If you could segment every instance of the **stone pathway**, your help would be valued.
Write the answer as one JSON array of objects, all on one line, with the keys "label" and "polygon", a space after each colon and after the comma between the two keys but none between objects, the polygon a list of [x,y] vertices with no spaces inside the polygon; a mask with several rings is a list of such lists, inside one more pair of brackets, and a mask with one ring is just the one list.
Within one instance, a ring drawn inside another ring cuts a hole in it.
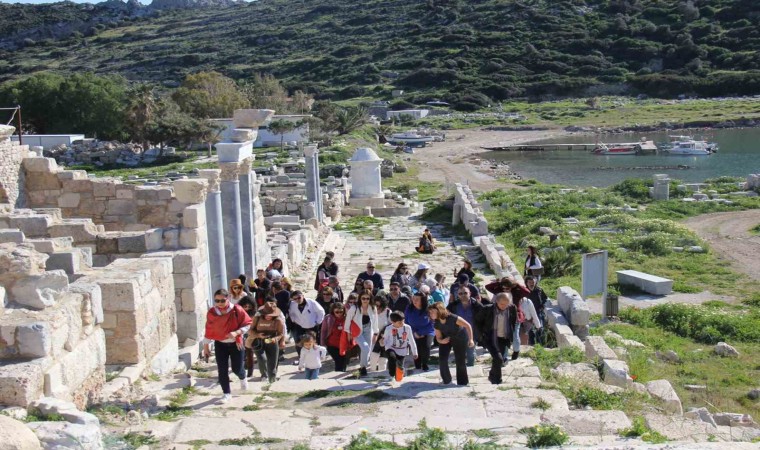
[{"label": "stone pathway", "polygon": [[[572,410],[561,392],[542,382],[538,368],[530,358],[520,358],[503,368],[504,384],[493,386],[486,379],[489,357],[480,349],[476,365],[468,369],[471,385],[464,387],[440,385],[437,367],[429,372],[409,375],[400,383],[393,381],[382,371],[370,371],[369,377],[358,379],[355,372],[343,373],[332,372],[332,362],[326,362],[319,380],[306,381],[292,364],[296,354],[290,345],[278,373],[280,380],[270,385],[255,380],[245,394],[236,390],[238,383],[233,383],[233,400],[226,404],[219,402],[221,391],[216,381],[216,368],[213,362],[196,364],[191,372],[161,379],[143,380],[136,388],[131,406],[145,413],[111,414],[104,427],[113,448],[118,448],[118,438],[126,433],[149,434],[154,438],[149,448],[185,450],[197,449],[292,448],[298,444],[311,449],[344,448],[354,436],[366,431],[378,439],[403,444],[419,435],[421,422],[444,429],[453,448],[462,448],[467,442],[496,445],[489,448],[523,447],[527,441],[519,429],[545,423],[561,424],[575,445],[605,448],[636,448],[642,441],[618,437],[617,430],[631,426],[631,420],[621,411]],[[425,224],[413,218],[392,218],[379,228],[383,238],[364,239],[341,231],[333,240],[342,283],[346,292],[371,257],[386,281],[400,260],[410,263],[426,262],[433,267],[432,273],[443,272],[453,278],[454,268],[460,266],[463,254],[478,256],[468,242],[447,236],[443,226],[429,226],[438,240],[439,251],[432,255],[417,255],[413,249]],[[184,387],[187,399],[177,397]],[[355,359],[348,370],[358,370]]]}]

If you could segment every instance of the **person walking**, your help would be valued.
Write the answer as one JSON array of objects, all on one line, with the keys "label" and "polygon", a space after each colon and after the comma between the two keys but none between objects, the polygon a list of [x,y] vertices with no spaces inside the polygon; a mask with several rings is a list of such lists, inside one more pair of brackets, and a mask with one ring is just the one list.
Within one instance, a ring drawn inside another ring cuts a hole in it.
[{"label": "person walking", "polygon": [[327,353],[325,347],[316,344],[316,335],[312,332],[308,332],[301,338],[300,345],[302,348],[299,366],[299,370],[305,371],[305,379],[312,380],[318,379],[319,373],[322,365],[322,361],[326,356]]},{"label": "person walking", "polygon": [[254,286],[255,299],[258,307],[262,307],[271,293],[272,281],[266,277],[266,271],[263,269],[257,269],[257,278],[252,282]]},{"label": "person walking", "polygon": [[453,349],[456,369],[457,385],[465,386],[469,383],[468,379],[466,359],[466,348],[475,348],[473,330],[470,324],[462,318],[449,312],[441,303],[433,303],[428,308],[429,317],[434,324],[435,336],[439,344],[439,369],[443,384],[448,385],[452,380],[448,362],[449,355]]},{"label": "person walking", "polygon": [[240,379],[240,386],[242,391],[248,391],[248,381],[245,376],[244,363],[244,349],[243,336],[249,329],[252,321],[243,308],[232,303],[229,298],[229,293],[224,289],[219,289],[214,294],[214,306],[210,308],[207,314],[203,347],[203,354],[207,359],[210,355],[210,344],[214,342],[214,350],[218,372],[218,381],[223,391],[222,403],[228,402],[231,398],[229,371],[231,367],[233,373]]},{"label": "person walking", "polygon": [[447,305],[444,302],[443,292],[439,289],[437,281],[433,278],[429,278],[425,281],[425,285],[430,289],[429,297],[432,302],[435,303],[439,302],[444,304],[444,308]]},{"label": "person walking", "polygon": [[[247,378],[251,378],[253,375],[253,370],[255,362],[254,351],[246,344],[244,366]],[[255,316],[256,312],[256,306],[250,295],[241,299],[237,304],[239,306],[245,311],[252,320]],[[252,327],[243,337],[245,342],[252,332]]]},{"label": "person walking", "polygon": [[277,380],[276,376],[280,351],[284,349],[285,345],[285,323],[281,312],[274,301],[268,301],[259,309],[253,320],[249,334],[245,344],[247,349],[252,349],[255,354],[258,361],[258,366],[262,380],[268,380],[269,383],[273,383]]},{"label": "person walking", "polygon": [[494,299],[494,303],[484,306],[475,318],[476,328],[480,334],[480,341],[485,346],[492,358],[491,367],[488,378],[492,384],[502,384],[502,368],[505,363],[504,354],[511,344],[516,322],[516,309],[512,302],[511,294],[507,292],[497,293]]},{"label": "person walking", "polygon": [[384,345],[388,359],[388,371],[391,377],[395,377],[396,381],[402,381],[404,374],[404,360],[406,356],[412,355],[415,361],[419,358],[418,351],[411,326],[405,323],[405,316],[403,312],[393,311],[390,315],[391,326],[386,327],[383,338]]},{"label": "person walking", "polygon": [[527,343],[528,333],[533,330],[541,330],[542,324],[534,307],[533,303],[529,297],[521,297],[515,304],[517,312],[517,318],[513,341],[513,351],[511,359],[515,360],[519,357],[523,336]]},{"label": "person walking", "polygon": [[411,277],[407,263],[401,262],[397,267],[390,279],[390,284],[396,283],[402,287],[408,285]]},{"label": "person walking", "polygon": [[340,355],[340,344],[342,336],[344,332],[345,318],[345,305],[338,303],[334,303],[331,307],[330,312],[325,318],[321,325],[320,344],[326,348],[328,353],[334,362],[336,372],[345,372],[348,360],[347,355]]},{"label": "person walking", "polygon": [[[289,308],[289,315],[292,325],[292,335],[295,342],[299,343],[304,335],[309,331],[316,333],[318,332],[325,315],[324,309],[314,300],[305,298],[301,291],[295,290],[291,295],[291,302]],[[301,349],[300,345],[296,345],[296,351],[300,358]],[[298,364],[297,360],[294,365]]]},{"label": "person walking", "polygon": [[363,281],[368,280],[372,281],[373,285],[373,290],[372,295],[376,294],[378,290],[384,290],[384,283],[382,277],[379,273],[375,271],[375,265],[373,261],[369,261],[366,266],[366,271],[359,274],[356,280],[361,280]]},{"label": "person walking", "polygon": [[340,285],[338,275],[328,277],[328,286],[332,289],[334,294],[338,297],[340,303],[344,303],[345,300],[343,291]]},{"label": "person walking", "polygon": [[337,276],[338,272],[338,265],[333,261],[334,257],[334,253],[328,251],[322,263],[318,266],[315,280],[314,285],[314,289],[318,290],[322,287],[328,282],[330,276]]},{"label": "person walking", "polygon": [[280,278],[285,277],[283,261],[279,258],[276,258],[268,265],[267,270],[267,276],[270,280],[274,280],[278,275]]},{"label": "person walking", "polygon": [[428,272],[431,268],[428,264],[424,263],[419,263],[415,274],[411,277],[409,281],[409,285],[413,291],[419,290],[422,285],[428,276]]},{"label": "person walking", "polygon": [[[371,351],[379,333],[377,314],[370,293],[365,291],[359,297],[359,303],[348,309],[344,329],[350,332],[355,339],[360,348],[360,376],[367,376]],[[358,337],[354,330],[360,330]]]},{"label": "person walking", "polygon": [[387,363],[386,353],[384,347],[383,338],[385,329],[390,323],[390,314],[392,311],[388,308],[386,298],[379,295],[374,298],[373,303],[377,314],[378,330],[378,338],[374,344],[370,358],[370,363],[369,368],[378,371],[383,369],[386,367]]},{"label": "person walking", "polygon": [[411,304],[410,298],[401,292],[401,286],[398,282],[394,281],[390,283],[388,295],[387,293],[386,298],[389,307],[391,311],[398,311],[405,312],[406,308]]},{"label": "person walking", "polygon": [[543,333],[546,322],[545,307],[548,297],[544,291],[537,284],[535,279],[531,276],[527,276],[525,279],[526,286],[530,291],[529,297],[533,304],[539,319],[542,326],[539,330],[534,329],[529,330],[529,345],[544,344],[544,333]]},{"label": "person walking", "polygon": [[[479,334],[475,325],[475,319],[478,315],[483,307],[482,303],[476,301],[470,297],[470,291],[467,289],[460,289],[457,294],[459,298],[455,302],[449,303],[447,308],[451,314],[455,315],[466,321],[472,327],[476,342],[478,340]],[[475,360],[475,347],[468,346],[466,350],[466,362],[467,366],[474,366]]]},{"label": "person walking", "polygon": [[539,282],[544,272],[544,269],[541,261],[537,253],[536,247],[530,244],[527,248],[527,253],[526,257],[525,264],[524,276],[531,275],[535,278],[537,283]]},{"label": "person walking", "polygon": [[249,296],[249,293],[245,291],[245,287],[242,281],[238,278],[232,278],[229,283],[229,299],[231,303],[236,304],[242,299]]},{"label": "person walking", "polygon": [[405,314],[406,322],[411,326],[416,346],[419,353],[419,358],[415,359],[415,368],[425,371],[429,371],[429,366],[430,350],[433,342],[434,328],[427,311],[428,305],[428,298],[424,293],[418,292],[412,296],[412,304],[406,309]]},{"label": "person walking", "polygon": [[332,303],[342,303],[337,295],[329,286],[325,286],[319,290],[319,296],[317,300],[320,305],[326,311],[330,311]]}]

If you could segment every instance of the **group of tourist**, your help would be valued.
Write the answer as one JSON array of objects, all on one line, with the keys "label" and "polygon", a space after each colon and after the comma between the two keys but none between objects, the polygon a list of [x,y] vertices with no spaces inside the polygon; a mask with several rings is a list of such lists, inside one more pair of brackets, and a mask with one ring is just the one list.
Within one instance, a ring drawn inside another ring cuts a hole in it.
[{"label": "group of tourist", "polygon": [[475,274],[469,259],[454,273],[455,282],[448,287],[444,273],[432,275],[428,264],[419,263],[414,274],[407,263],[400,263],[391,276],[387,287],[372,261],[368,262],[365,271],[359,274],[350,293],[345,295],[340,285],[334,255],[329,251],[318,268],[314,282],[317,298],[312,300],[294,288],[283,274],[282,260],[274,260],[267,269],[258,269],[256,279],[249,280],[243,275],[230,281],[229,290],[219,289],[213,294],[214,305],[208,310],[203,355],[208,360],[213,344],[224,401],[230,400],[230,371],[239,378],[241,389],[246,391],[256,363],[263,381],[275,382],[286,344],[292,337],[298,357],[294,363],[307,379],[317,379],[327,355],[332,359],[335,371],[346,372],[350,359],[358,356],[359,377],[367,376],[369,371],[385,371],[399,381],[408,373],[403,362],[408,358],[414,359],[414,370],[429,371],[431,348],[438,347],[438,364],[442,384],[453,383],[448,357],[453,353],[457,385],[468,385],[467,366],[474,366],[477,343],[491,355],[490,382],[501,384],[501,368],[511,356],[512,361],[519,357],[521,340],[533,344],[542,340],[546,295],[538,285],[541,263],[533,247],[526,258],[525,285],[510,277],[489,282],[482,293],[474,284]]}]

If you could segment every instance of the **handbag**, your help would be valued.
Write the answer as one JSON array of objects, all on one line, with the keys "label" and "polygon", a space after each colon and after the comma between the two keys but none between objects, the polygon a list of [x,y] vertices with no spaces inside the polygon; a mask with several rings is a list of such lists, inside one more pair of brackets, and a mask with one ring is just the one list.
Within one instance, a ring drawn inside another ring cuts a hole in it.
[{"label": "handbag", "polygon": [[540,268],[538,268],[530,269],[530,274],[534,276],[542,276],[544,273],[544,268],[542,267]]},{"label": "handbag", "polygon": [[255,352],[264,350],[264,339],[262,338],[255,338],[253,341],[251,346],[251,350]]}]

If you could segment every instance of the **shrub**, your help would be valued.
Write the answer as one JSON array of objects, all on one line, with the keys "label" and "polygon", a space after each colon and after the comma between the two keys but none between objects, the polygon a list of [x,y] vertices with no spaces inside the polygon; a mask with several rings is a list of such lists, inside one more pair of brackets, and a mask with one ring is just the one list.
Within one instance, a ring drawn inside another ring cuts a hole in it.
[{"label": "shrub", "polygon": [[623,429],[619,431],[620,436],[632,438],[640,437],[644,442],[648,442],[654,444],[663,443],[669,440],[664,436],[656,431],[651,430],[646,424],[643,418],[639,416],[633,419],[631,427]]},{"label": "shrub", "polygon": [[532,427],[520,429],[520,433],[527,435],[527,441],[526,445],[531,448],[540,448],[557,446],[561,446],[565,444],[569,441],[569,436],[558,425],[550,424],[542,424]]},{"label": "shrub", "polygon": [[543,264],[545,271],[545,275],[553,278],[557,278],[565,276],[578,274],[580,270],[579,259],[578,255],[570,253],[563,249],[556,249],[551,251],[544,257]]},{"label": "shrub", "polygon": [[611,187],[612,190],[624,196],[639,200],[649,200],[649,188],[645,180],[631,178],[633,179],[627,179]]}]

